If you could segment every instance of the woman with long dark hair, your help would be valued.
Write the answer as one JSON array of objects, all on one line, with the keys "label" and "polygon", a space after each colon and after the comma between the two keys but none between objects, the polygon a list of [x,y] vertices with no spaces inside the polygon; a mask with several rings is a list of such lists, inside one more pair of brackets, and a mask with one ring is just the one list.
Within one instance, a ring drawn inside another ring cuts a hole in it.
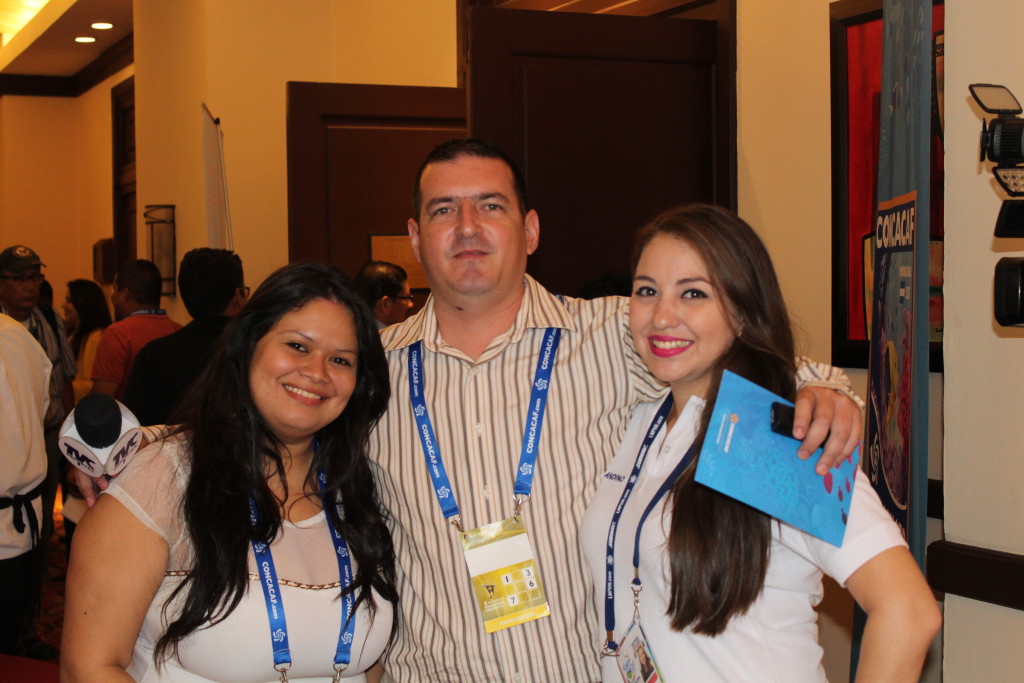
[{"label": "woman with long dark hair", "polygon": [[183,402],[182,426],[138,454],[132,466],[114,481],[80,525],[69,570],[62,662],[63,680],[222,681],[327,681],[336,675],[361,681],[391,640],[396,593],[393,549],[365,451],[369,432],[386,407],[390,391],[385,358],[371,314],[343,273],[325,266],[302,264],[281,268],[265,281],[226,329],[214,358]]},{"label": "woman with long dark hair", "polygon": [[92,383],[91,372],[96,353],[102,333],[112,322],[109,305],[102,289],[96,282],[86,279],[75,279],[67,282],[67,293],[63,307],[63,315],[66,329],[69,335],[69,343],[77,362],[77,373],[73,381],[74,394],[76,403],[91,390]]},{"label": "woman with long dark hair", "polygon": [[780,682],[797,683],[825,681],[814,608],[821,598],[823,572],[845,585],[867,614],[857,680],[916,681],[940,617],[929,588],[870,484],[857,474],[843,547],[836,547],[695,482],[694,474],[724,369],[729,370],[792,401],[795,396],[795,352],[790,320],[768,252],[754,231],[733,213],[707,205],[693,205],[665,212],[638,233],[629,326],[638,352],[653,374],[670,386],[664,400],[638,407],[625,438],[587,512],[581,535],[605,618],[608,642],[603,660],[604,681],[647,681],[656,664],[664,681]]}]

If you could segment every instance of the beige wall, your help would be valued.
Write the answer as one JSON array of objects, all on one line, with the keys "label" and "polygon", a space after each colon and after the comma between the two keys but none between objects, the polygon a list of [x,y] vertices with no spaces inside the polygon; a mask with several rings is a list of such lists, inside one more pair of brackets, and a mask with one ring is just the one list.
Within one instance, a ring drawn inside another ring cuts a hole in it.
[{"label": "beige wall", "polygon": [[111,89],[134,73],[130,66],[76,98],[3,96],[0,102],[0,246],[23,243],[36,249],[47,266],[45,273],[54,287],[56,302],[64,299],[66,281],[80,277],[92,278],[92,246],[97,240],[112,236],[113,199],[111,186],[112,168]]},{"label": "beige wall", "polygon": [[[137,238],[138,256],[145,258],[149,253],[148,236],[144,221],[145,205],[166,204],[175,205],[177,255],[199,244],[197,235],[205,233],[204,191],[201,170],[201,144],[202,124],[200,104],[207,80],[207,46],[205,40],[206,23],[202,0],[180,0],[173,3],[134,2],[135,61],[136,149],[138,229]],[[170,315],[181,322],[188,318],[177,296],[163,300]]]},{"label": "beige wall", "polygon": [[[74,100],[62,98],[37,98],[4,96],[2,100],[4,129],[0,146],[3,168],[5,201],[0,219],[0,241],[6,246],[16,243],[24,243],[37,250],[47,267],[46,272],[51,282],[67,281],[63,275],[73,271],[79,238],[75,232],[64,227],[78,213],[75,208],[82,193],[76,181],[76,165],[80,155],[78,151],[78,125]],[[46,126],[36,125],[38,121],[46,121]],[[62,231],[66,239],[60,239]]]},{"label": "beige wall", "polygon": [[[139,205],[168,203],[177,205],[178,256],[205,243],[206,234],[201,151],[201,101],[220,119],[235,249],[245,264],[247,284],[256,285],[273,270],[287,262],[286,89],[287,81],[341,82],[455,86],[455,3],[448,0],[405,0],[384,6],[372,0],[305,0],[300,3],[186,0],[173,3],[135,3],[135,11],[139,176]],[[188,319],[181,302],[173,299],[167,305],[174,318]]]},{"label": "beige wall", "polygon": [[788,0],[784,2],[764,2],[760,0],[738,0],[737,90],[738,94],[738,211],[759,231],[771,251],[791,313],[802,328],[802,351],[815,358],[826,360],[830,358],[831,236],[831,199],[828,0]]},{"label": "beige wall", "polygon": [[451,87],[457,86],[456,2],[452,0],[396,0],[383,7],[378,0],[342,0],[335,11],[335,36],[336,80],[340,82],[394,85]]},{"label": "beige wall", "polygon": [[[996,188],[987,166],[978,163],[978,138],[982,115],[969,96],[968,83],[983,82],[1007,85],[1019,99],[1024,98],[1024,72],[1021,68],[1020,29],[1024,24],[1024,4],[1016,0],[946,0],[946,153],[945,356],[946,360],[945,463],[946,536],[952,541],[1024,555],[1024,419],[1024,401],[1020,388],[1024,372],[1024,330],[999,328],[992,318],[992,282],[994,266],[1001,256],[1024,256],[1024,240],[995,240],[992,231],[1003,196]],[[951,596],[945,602],[945,683],[1020,680],[1024,665],[1024,613]]]}]

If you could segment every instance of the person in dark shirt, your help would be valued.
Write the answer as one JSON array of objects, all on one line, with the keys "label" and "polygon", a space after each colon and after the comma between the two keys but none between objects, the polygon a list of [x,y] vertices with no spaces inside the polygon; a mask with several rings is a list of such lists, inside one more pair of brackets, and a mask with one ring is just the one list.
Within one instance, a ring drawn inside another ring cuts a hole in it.
[{"label": "person in dark shirt", "polygon": [[129,377],[124,403],[144,425],[167,424],[178,400],[204,369],[227,322],[240,311],[248,296],[248,288],[244,286],[243,263],[234,252],[222,249],[198,248],[185,253],[179,268],[178,288],[186,309],[193,320],[179,331],[148,343],[138,354]]}]

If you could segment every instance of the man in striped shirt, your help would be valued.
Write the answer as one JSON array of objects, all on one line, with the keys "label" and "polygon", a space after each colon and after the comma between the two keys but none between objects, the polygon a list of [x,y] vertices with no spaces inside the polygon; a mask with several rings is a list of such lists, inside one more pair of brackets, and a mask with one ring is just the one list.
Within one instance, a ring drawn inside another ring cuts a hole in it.
[{"label": "man in striped shirt", "polygon": [[[390,513],[399,569],[402,617],[398,639],[383,665],[394,681],[599,681],[600,622],[578,540],[578,523],[622,437],[634,405],[662,396],[666,388],[649,375],[634,350],[628,328],[628,298],[607,298],[588,301],[555,297],[525,273],[527,256],[539,246],[539,220],[528,208],[524,179],[507,156],[485,142],[466,140],[446,143],[433,150],[421,168],[414,202],[417,216],[408,223],[413,251],[425,270],[433,294],[419,314],[382,333],[392,380],[392,403],[371,438],[371,454],[379,467],[380,495]],[[417,353],[416,378],[431,424],[430,457],[442,462],[466,530],[513,516],[513,490],[542,342],[549,328],[562,331],[550,375],[546,411],[538,437],[532,494],[521,511],[552,614],[489,635],[485,630],[469,581],[459,535],[442,513],[414,412],[408,365],[411,352]],[[819,473],[849,453],[860,438],[860,405],[837,391],[849,391],[844,375],[832,368],[804,364],[794,434],[805,439],[800,452],[805,456],[828,438]]]}]

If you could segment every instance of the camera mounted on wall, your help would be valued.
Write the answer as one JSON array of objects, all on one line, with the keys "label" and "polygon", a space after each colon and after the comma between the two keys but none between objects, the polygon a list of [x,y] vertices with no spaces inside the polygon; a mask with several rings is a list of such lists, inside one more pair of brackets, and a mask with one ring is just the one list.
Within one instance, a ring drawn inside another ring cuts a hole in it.
[{"label": "camera mounted on wall", "polygon": [[[995,164],[992,170],[998,183],[1010,198],[1003,201],[995,227],[995,236],[1001,238],[1024,238],[1024,142],[1024,120],[1020,116],[1023,108],[1006,86],[990,84],[970,84],[969,89],[975,101],[986,113],[997,115],[989,124],[983,119],[980,146],[980,162],[990,161]],[[1008,258],[1001,258],[996,266],[994,278],[994,317],[1001,326],[1024,326],[1024,258]]]},{"label": "camera mounted on wall", "polygon": [[985,112],[997,116],[989,123],[983,118],[980,146],[980,162],[990,161],[995,164],[992,170],[997,182],[1012,199],[1004,200],[996,224],[995,237],[1024,237],[1024,189],[1024,120],[1019,116],[1024,110],[1009,89],[1000,85],[978,83],[969,85],[969,89],[974,99]]}]

